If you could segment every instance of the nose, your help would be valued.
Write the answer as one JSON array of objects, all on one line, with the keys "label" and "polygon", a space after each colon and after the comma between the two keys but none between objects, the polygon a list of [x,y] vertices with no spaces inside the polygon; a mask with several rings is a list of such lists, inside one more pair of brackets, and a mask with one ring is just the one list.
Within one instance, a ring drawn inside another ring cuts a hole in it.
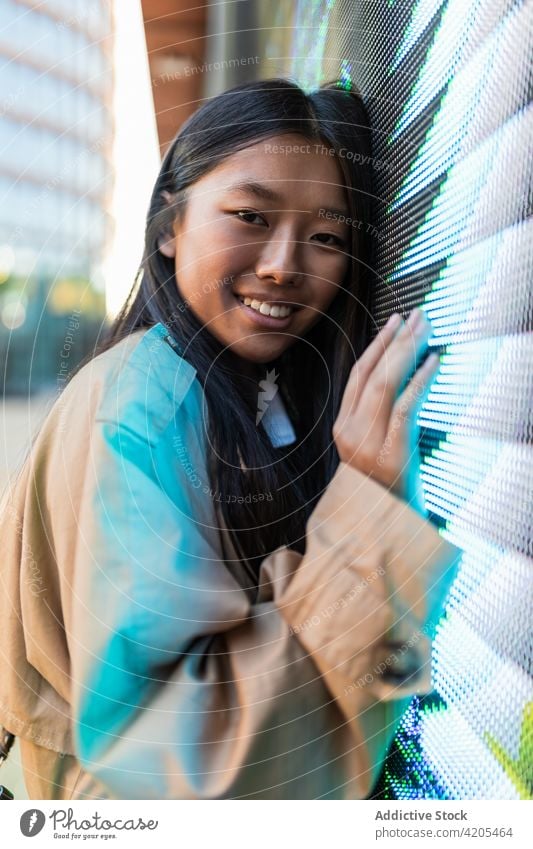
[{"label": "nose", "polygon": [[259,279],[271,280],[279,284],[297,284],[301,279],[302,275],[300,261],[300,245],[293,235],[287,233],[283,235],[278,230],[264,245],[256,265],[256,274]]}]

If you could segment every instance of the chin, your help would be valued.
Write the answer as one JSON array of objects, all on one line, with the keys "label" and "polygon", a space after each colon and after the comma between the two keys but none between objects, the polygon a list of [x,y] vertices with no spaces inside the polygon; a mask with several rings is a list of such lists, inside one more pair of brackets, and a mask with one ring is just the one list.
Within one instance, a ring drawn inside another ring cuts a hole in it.
[{"label": "chin", "polygon": [[243,359],[258,365],[263,364],[267,364],[281,356],[291,345],[287,344],[286,345],[274,346],[270,347],[268,350],[258,351],[254,351],[244,350],[238,354]]}]

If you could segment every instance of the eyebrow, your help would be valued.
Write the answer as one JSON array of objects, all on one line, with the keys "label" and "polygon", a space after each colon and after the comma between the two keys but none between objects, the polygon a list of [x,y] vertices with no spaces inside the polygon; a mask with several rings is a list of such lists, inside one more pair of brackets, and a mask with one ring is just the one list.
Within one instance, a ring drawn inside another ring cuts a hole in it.
[{"label": "eyebrow", "polygon": [[254,194],[263,199],[266,200],[275,202],[280,200],[280,196],[275,191],[264,184],[254,181],[241,181],[225,187],[226,191],[231,192],[236,192],[244,194]]},{"label": "eyebrow", "polygon": [[[281,198],[279,194],[264,184],[254,181],[242,181],[225,186],[225,191],[246,194],[253,194],[264,200],[272,202],[280,202]],[[343,217],[349,217],[349,210],[322,206],[320,209],[323,213],[330,213],[334,216]]]}]

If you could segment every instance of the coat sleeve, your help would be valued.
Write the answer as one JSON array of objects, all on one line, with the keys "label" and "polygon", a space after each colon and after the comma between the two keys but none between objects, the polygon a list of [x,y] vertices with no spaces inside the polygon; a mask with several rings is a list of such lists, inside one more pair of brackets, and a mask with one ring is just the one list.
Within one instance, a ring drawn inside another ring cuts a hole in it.
[{"label": "coat sleeve", "polygon": [[170,470],[180,481],[171,499],[155,469],[165,467],[154,455],[160,450],[123,425],[97,421],[91,439],[78,520],[72,587],[63,588],[66,627],[71,659],[73,725],[76,754],[85,770],[115,798],[195,799],[204,798],[362,798],[367,793],[388,738],[380,736],[380,726],[387,725],[386,701],[427,690],[429,662],[424,646],[459,553],[409,507],[353,469],[342,463],[308,522],[306,555],[281,547],[262,562],[259,596],[254,604],[221,559],[210,501],[195,485],[189,466],[179,461]]}]

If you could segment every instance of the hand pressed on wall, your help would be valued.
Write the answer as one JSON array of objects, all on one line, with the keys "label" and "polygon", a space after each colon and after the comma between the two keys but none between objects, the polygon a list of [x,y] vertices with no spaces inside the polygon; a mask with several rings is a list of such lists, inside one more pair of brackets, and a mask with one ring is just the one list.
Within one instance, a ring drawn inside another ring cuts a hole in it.
[{"label": "hand pressed on wall", "polygon": [[426,517],[419,465],[417,415],[426,397],[439,364],[439,355],[431,354],[407,383],[407,379],[427,345],[432,327],[421,309],[415,309],[405,324],[397,313],[393,315],[354,365],[346,385],[339,413],[333,427],[333,436],[340,460],[374,478],[407,502],[422,515]]}]

